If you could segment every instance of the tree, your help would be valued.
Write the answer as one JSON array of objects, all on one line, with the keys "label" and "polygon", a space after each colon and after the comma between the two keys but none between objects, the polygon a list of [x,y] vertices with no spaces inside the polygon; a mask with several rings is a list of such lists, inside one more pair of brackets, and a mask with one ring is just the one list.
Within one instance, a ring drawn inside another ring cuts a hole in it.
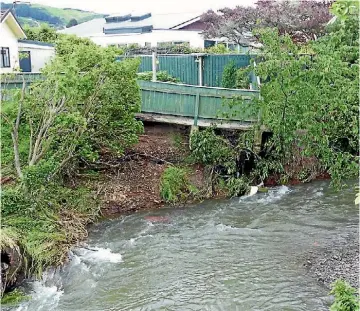
[{"label": "tree", "polygon": [[265,30],[261,31],[261,39],[264,45],[262,56],[262,62],[257,65],[257,73],[263,82],[261,89],[261,99],[259,103],[263,124],[273,132],[272,142],[285,163],[293,158],[295,147],[302,156],[311,157],[318,160],[321,167],[329,172],[335,185],[340,186],[342,180],[358,174],[357,158],[359,145],[358,139],[359,131],[358,113],[359,57],[359,31],[358,27],[359,17],[355,14],[341,23],[334,25],[332,32],[315,41],[309,42],[310,49],[314,51],[314,55],[302,55],[300,47],[296,45],[288,34],[284,36],[279,35],[277,31]]},{"label": "tree", "polygon": [[75,164],[80,160],[88,162],[96,161],[99,153],[104,149],[121,155],[127,147],[136,142],[143,125],[135,119],[135,113],[140,110],[140,95],[136,79],[137,68],[139,64],[137,60],[127,60],[123,62],[115,62],[117,51],[110,48],[103,48],[85,40],[83,43],[74,42],[70,43],[72,37],[66,37],[64,45],[59,42],[62,49],[52,62],[43,69],[44,80],[33,84],[30,92],[26,92],[24,86],[18,97],[11,97],[11,104],[4,104],[1,114],[4,126],[4,135],[11,135],[12,146],[4,146],[3,150],[4,154],[13,153],[14,165],[18,176],[21,180],[29,168],[36,166],[42,166],[46,163],[46,167],[51,168],[51,176],[62,170],[71,162]]},{"label": "tree", "polygon": [[72,18],[68,23],[66,26],[66,28],[68,28],[78,25],[78,23],[76,19]]},{"label": "tree", "polygon": [[26,35],[28,40],[40,41],[43,42],[54,43],[58,39],[59,35],[56,31],[56,29],[51,27],[46,24],[43,24],[39,27],[33,27],[25,26],[24,29]]},{"label": "tree", "polygon": [[254,7],[250,7],[238,6],[234,9],[226,8],[219,10],[220,15],[211,10],[201,16],[201,20],[205,23],[206,27],[204,34],[206,38],[220,38],[224,37],[233,42],[240,44],[250,44],[252,31],[259,28],[273,27],[277,27],[280,34],[289,34],[295,42],[305,42],[316,38],[324,33],[325,26],[331,17],[329,10],[330,1],[323,1],[321,2],[313,0],[309,1],[301,0],[297,2],[289,1],[263,0],[259,0]]}]

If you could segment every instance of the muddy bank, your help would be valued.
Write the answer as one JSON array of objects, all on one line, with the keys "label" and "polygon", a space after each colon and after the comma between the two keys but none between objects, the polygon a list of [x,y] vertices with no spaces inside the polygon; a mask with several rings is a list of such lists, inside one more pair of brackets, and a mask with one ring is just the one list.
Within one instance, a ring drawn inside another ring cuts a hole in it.
[{"label": "muddy bank", "polygon": [[335,239],[324,248],[318,249],[310,254],[307,259],[305,265],[310,275],[317,279],[320,283],[329,288],[335,280],[340,279],[347,281],[352,286],[359,289],[359,238],[357,234],[343,238]]},{"label": "muddy bank", "polygon": [[[170,165],[182,163],[189,153],[188,141],[189,133],[189,129],[185,127],[173,126],[162,124],[145,125],[145,133],[139,137],[139,142],[132,149],[127,151],[125,156],[118,160],[111,158],[111,162],[103,172],[93,186],[94,190],[101,198],[102,203],[101,210],[103,216],[108,217],[114,216],[123,213],[135,212],[141,209],[157,208],[162,207],[164,203],[160,195],[160,186],[161,176],[166,167]],[[190,177],[191,182],[197,187],[201,188],[205,182],[204,173],[204,169],[199,165],[194,165],[191,170]],[[105,158],[104,162],[108,162]]]}]

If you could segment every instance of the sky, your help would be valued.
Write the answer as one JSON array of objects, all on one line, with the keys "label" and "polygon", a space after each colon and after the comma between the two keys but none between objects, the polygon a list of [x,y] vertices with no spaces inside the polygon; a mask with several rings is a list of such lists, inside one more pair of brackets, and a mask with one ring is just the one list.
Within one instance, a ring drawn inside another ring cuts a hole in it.
[{"label": "sky", "polygon": [[[193,13],[204,12],[210,9],[214,10],[225,7],[234,7],[237,5],[243,5],[245,6],[253,4],[256,0],[24,0],[24,2],[36,3],[61,8],[74,8],[97,12],[106,14],[123,13],[134,11],[145,11],[158,14],[175,13]],[[5,2],[11,2],[13,1],[5,0]]]}]

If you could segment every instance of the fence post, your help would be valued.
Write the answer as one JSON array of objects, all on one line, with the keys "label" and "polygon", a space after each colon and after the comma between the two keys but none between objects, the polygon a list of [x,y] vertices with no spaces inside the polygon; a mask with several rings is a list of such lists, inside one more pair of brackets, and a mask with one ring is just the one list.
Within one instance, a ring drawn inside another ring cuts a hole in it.
[{"label": "fence post", "polygon": [[197,126],[198,120],[199,105],[200,103],[200,95],[198,92],[196,95],[195,104],[194,119],[194,124],[192,125]]},{"label": "fence post", "polygon": [[157,56],[156,58],[157,54],[155,50],[153,53],[152,51],[152,81],[155,82],[157,81],[157,77],[156,75],[157,67],[156,69],[157,65],[156,63],[157,61]]},{"label": "fence post", "polygon": [[198,70],[199,80],[199,86],[203,86],[203,56],[201,56],[203,55],[199,56],[199,60],[198,64],[199,64]]}]

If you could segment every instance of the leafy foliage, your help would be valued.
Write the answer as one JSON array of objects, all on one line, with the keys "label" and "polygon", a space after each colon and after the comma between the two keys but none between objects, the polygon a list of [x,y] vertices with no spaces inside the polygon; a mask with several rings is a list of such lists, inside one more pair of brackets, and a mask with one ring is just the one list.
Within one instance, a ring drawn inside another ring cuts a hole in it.
[{"label": "leafy foliage", "polygon": [[248,67],[245,67],[237,69],[236,76],[236,82],[235,87],[239,89],[249,89],[249,86],[251,82],[250,75],[251,70],[251,66],[246,66]]},{"label": "leafy foliage", "polygon": [[301,55],[298,46],[294,44],[289,36],[280,36],[275,32],[267,30],[262,32],[262,39],[264,47],[262,56],[263,60],[257,67],[257,73],[265,83],[262,84],[261,93],[262,99],[259,103],[263,124],[273,132],[272,142],[282,157],[284,162],[292,157],[294,153],[294,144],[301,156],[314,157],[320,161],[320,165],[331,174],[334,185],[340,186],[342,179],[357,175],[358,169],[356,157],[358,149],[359,126],[358,121],[358,86],[359,82],[358,69],[358,34],[357,23],[356,19],[347,21],[344,25],[317,41],[311,43],[311,48],[315,51],[316,55]]},{"label": "leafy foliage", "polygon": [[215,45],[210,47],[205,50],[206,53],[213,54],[228,54],[232,52],[225,46],[226,45],[220,43],[220,44]]},{"label": "leafy foliage", "polygon": [[197,189],[189,182],[188,173],[187,169],[172,166],[165,169],[161,178],[160,189],[160,194],[163,200],[168,203],[175,204],[185,200],[190,195],[197,193]]},{"label": "leafy foliage", "polygon": [[237,80],[237,68],[235,62],[228,62],[224,68],[222,78],[222,87],[227,88],[235,88]]},{"label": "leafy foliage", "polygon": [[96,160],[103,151],[121,156],[125,149],[137,142],[138,135],[142,130],[142,123],[135,119],[135,113],[140,110],[140,92],[136,81],[139,62],[135,59],[116,62],[117,50],[113,48],[102,48],[85,39],[66,36],[57,39],[57,56],[43,70],[44,79],[33,83],[27,90],[24,83],[22,90],[8,93],[2,91],[2,153],[2,172],[18,175],[16,182],[3,189],[1,195],[2,225],[17,235],[8,235],[7,243],[12,240],[21,245],[28,263],[27,272],[39,275],[45,266],[62,264],[66,259],[67,250],[77,241],[86,237],[86,225],[94,219],[98,213],[97,202],[86,187],[69,188],[67,183],[77,172],[80,167]]},{"label": "leafy foliage", "polygon": [[[180,83],[180,79],[174,77],[167,73],[167,71],[157,71],[156,74],[157,81],[166,82]],[[152,72],[150,71],[148,72],[144,72],[138,73],[138,79],[140,80],[151,81],[152,79]]]},{"label": "leafy foliage", "polygon": [[[213,128],[207,128],[207,129],[193,133],[190,140],[190,145],[191,153],[190,157],[193,162],[201,164],[209,168],[211,173],[209,178],[212,184],[211,187],[217,185],[230,196],[237,196],[245,194],[249,190],[249,186],[255,179],[252,175],[246,174],[244,170],[245,163],[249,160],[251,156],[248,152],[250,139],[247,138],[248,134],[244,133],[237,140],[235,144],[231,144],[229,140],[216,134]],[[214,178],[214,173],[217,176]]]},{"label": "leafy foliage", "polygon": [[234,171],[235,165],[233,162],[234,155],[234,151],[229,144],[222,136],[216,135],[213,128],[208,128],[204,130],[196,132],[191,136],[190,143],[191,157],[195,163],[200,163],[207,166],[212,166],[225,165],[229,168],[228,172],[230,173]]},{"label": "leafy foliage", "polygon": [[250,35],[252,31],[258,28],[277,27],[279,34],[289,34],[293,40],[302,42],[307,41],[323,34],[325,24],[330,20],[331,16],[328,9],[330,3],[325,1],[321,2],[313,0],[311,1],[298,1],[300,2],[291,1],[259,0],[254,7],[246,6],[238,6],[234,9],[224,8],[218,11],[222,14],[218,14],[211,10],[201,16],[201,20],[205,23],[206,27],[204,34],[206,38],[218,38],[225,37],[230,41],[239,44],[250,44],[252,40]]},{"label": "leafy foliage", "polygon": [[356,294],[356,289],[351,287],[349,284],[344,281],[340,280],[338,280],[332,285],[332,289],[330,293],[331,294],[335,296],[335,300],[333,304],[331,305],[330,310],[331,311],[358,311],[360,307],[359,303],[359,299]]},{"label": "leafy foliage", "polygon": [[59,36],[55,29],[51,27],[46,24],[42,24],[41,26],[37,27],[30,27],[26,25],[24,26],[24,30],[28,40],[38,41],[51,43],[55,43]]}]

